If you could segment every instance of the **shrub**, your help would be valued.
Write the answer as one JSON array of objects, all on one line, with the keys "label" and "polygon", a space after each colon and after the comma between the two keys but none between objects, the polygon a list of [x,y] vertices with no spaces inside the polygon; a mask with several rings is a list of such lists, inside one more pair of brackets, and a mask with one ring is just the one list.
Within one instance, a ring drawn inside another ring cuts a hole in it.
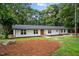
[{"label": "shrub", "polygon": [[3,39],[4,38],[4,34],[3,36],[1,31],[0,35],[0,39]]},{"label": "shrub", "polygon": [[1,32],[0,35],[0,39],[7,39],[8,37],[8,33],[4,32]]},{"label": "shrub", "polygon": [[6,32],[2,32],[3,38],[4,39],[8,39],[8,35],[10,35]]}]

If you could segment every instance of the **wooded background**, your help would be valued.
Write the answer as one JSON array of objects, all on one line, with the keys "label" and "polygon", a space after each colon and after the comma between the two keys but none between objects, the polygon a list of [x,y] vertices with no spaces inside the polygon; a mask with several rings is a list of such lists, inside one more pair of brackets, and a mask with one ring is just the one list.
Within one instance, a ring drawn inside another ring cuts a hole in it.
[{"label": "wooded background", "polygon": [[[29,25],[43,25],[58,26],[64,26],[69,28],[73,28],[74,30],[75,24],[75,20],[74,22],[75,14],[75,7],[74,3],[69,4],[69,3],[58,4],[54,4],[50,5],[45,9],[41,11],[36,10],[32,8],[31,7],[31,3],[1,3],[0,6],[0,23],[3,27],[4,32],[8,33],[9,34],[13,33],[12,32],[12,25],[16,24]],[[77,30],[79,26],[79,4],[75,4],[77,5],[76,9],[77,15],[76,14],[77,19],[77,23],[76,21],[77,25]]]}]

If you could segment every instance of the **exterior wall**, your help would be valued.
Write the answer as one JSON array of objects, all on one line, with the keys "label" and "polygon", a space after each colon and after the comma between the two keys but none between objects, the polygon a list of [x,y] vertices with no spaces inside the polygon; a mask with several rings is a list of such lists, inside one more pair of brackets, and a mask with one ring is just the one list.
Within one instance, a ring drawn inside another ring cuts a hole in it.
[{"label": "exterior wall", "polygon": [[44,30],[44,34],[47,35],[58,35],[59,34],[59,30],[58,32],[55,30],[51,30],[51,33],[48,33],[48,30]]},{"label": "exterior wall", "polygon": [[51,33],[48,33],[48,30],[44,30],[44,35],[56,35],[63,34],[67,34],[68,32],[68,30],[65,30],[64,32],[64,29],[62,33],[61,30],[51,30]]},{"label": "exterior wall", "polygon": [[13,34],[15,38],[16,37],[16,33],[15,32],[16,30],[13,30]]},{"label": "exterior wall", "polygon": [[26,30],[26,34],[24,35],[21,34],[21,30],[14,30],[13,33],[14,31],[14,36],[17,37],[21,37],[32,36],[40,36],[40,30],[38,30],[38,34],[34,34],[34,31],[33,33],[34,30]]},{"label": "exterior wall", "polygon": [[66,28],[65,30],[63,28],[62,33],[60,29],[59,32],[60,30],[60,34],[68,34],[68,30]]},{"label": "exterior wall", "polygon": [[[41,30],[38,30],[38,34],[34,34],[34,30],[26,30],[26,34],[24,35],[21,34],[21,30],[13,30],[13,35],[16,37],[21,37],[34,36],[41,36]],[[51,33],[48,33],[48,30],[44,30],[44,35],[55,35],[64,34],[68,34],[68,30],[65,29],[65,32],[63,29],[61,33],[61,30],[51,30]]]}]

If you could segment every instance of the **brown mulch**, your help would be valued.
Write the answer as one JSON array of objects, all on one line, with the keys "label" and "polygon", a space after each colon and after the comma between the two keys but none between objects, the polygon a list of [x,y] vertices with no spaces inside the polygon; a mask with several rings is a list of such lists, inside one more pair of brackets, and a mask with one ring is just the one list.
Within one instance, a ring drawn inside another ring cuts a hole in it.
[{"label": "brown mulch", "polygon": [[3,55],[8,56],[49,56],[53,54],[53,52],[54,54],[56,50],[60,47],[60,43],[56,41],[52,41],[42,40],[27,40],[23,41],[17,41],[16,44],[10,44],[6,46],[4,46],[0,45],[0,55],[2,55],[5,56]]}]

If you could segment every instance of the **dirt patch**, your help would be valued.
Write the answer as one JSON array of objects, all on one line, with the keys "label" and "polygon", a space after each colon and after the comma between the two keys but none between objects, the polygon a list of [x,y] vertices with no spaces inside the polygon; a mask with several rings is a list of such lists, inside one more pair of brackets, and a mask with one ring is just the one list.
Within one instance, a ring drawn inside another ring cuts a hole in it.
[{"label": "dirt patch", "polygon": [[5,46],[0,45],[0,55],[4,55],[15,56],[48,56],[52,54],[60,47],[60,43],[56,41],[50,41],[52,42],[45,40],[25,40],[23,41],[17,41],[16,44],[13,44]]}]

